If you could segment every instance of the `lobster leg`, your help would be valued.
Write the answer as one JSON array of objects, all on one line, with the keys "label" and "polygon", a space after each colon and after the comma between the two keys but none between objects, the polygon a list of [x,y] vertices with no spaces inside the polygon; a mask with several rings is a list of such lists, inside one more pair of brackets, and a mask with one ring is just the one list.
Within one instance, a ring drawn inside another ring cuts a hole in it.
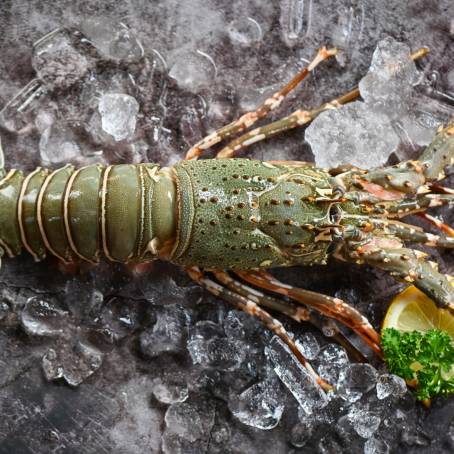
[{"label": "lobster leg", "polygon": [[1,136],[0,138],[0,178],[3,178],[5,175],[5,167],[4,154],[1,141]]},{"label": "lobster leg", "polygon": [[330,102],[325,103],[316,109],[310,110],[306,110],[298,109],[288,116],[264,126],[256,128],[246,133],[232,141],[217,154],[217,158],[222,159],[233,157],[236,152],[262,140],[267,139],[283,132],[309,123],[321,113],[324,111],[335,108],[352,101],[359,96],[359,90],[356,89]]},{"label": "lobster leg", "polygon": [[278,280],[268,273],[261,271],[238,271],[237,274],[245,281],[258,287],[286,296],[299,303],[301,303],[316,310],[326,316],[337,320],[357,333],[364,341],[367,345],[381,357],[382,353],[380,345],[380,336],[374,329],[366,318],[355,309],[338,298],[328,296],[288,285]]},{"label": "lobster leg", "polygon": [[[364,229],[378,231],[380,235],[392,235],[404,241],[424,244],[430,247],[446,248],[450,249],[454,248],[454,237],[454,231],[449,226],[426,214],[422,213],[425,219],[427,217],[438,227],[435,221],[443,226],[442,230],[448,233],[448,236],[441,236],[426,232],[422,228],[412,225],[406,224],[402,222],[390,219],[372,218],[365,216],[360,216],[356,215],[352,216],[347,215],[343,217],[343,221],[350,222],[350,228],[354,225]],[[449,229],[453,232],[449,233],[446,229]]]},{"label": "lobster leg", "polygon": [[336,55],[337,49],[327,49],[324,47],[318,51],[316,56],[309,65],[302,70],[289,82],[269,98],[260,106],[254,111],[246,113],[236,120],[209,135],[190,148],[186,155],[186,160],[196,159],[206,150],[227,138],[250,127],[260,119],[265,117],[273,110],[280,106],[285,97],[301,83],[309,73],[313,71],[318,64],[330,57]]},{"label": "lobster leg", "polygon": [[420,213],[425,211],[430,208],[438,207],[447,205],[454,204],[454,196],[450,194],[432,194],[419,195],[415,198],[404,199],[391,201],[376,201],[375,204],[371,208],[373,212],[380,214],[385,214],[390,218],[402,218],[411,214]]},{"label": "lobster leg", "polygon": [[192,267],[187,269],[189,276],[196,282],[214,295],[221,298],[247,313],[259,319],[263,324],[280,338],[289,348],[298,360],[306,369],[318,384],[326,391],[332,391],[333,387],[318,375],[304,356],[297,347],[295,343],[283,326],[282,323],[274,318],[267,312],[261,308],[253,301],[220,285],[214,281],[205,276],[203,272],[198,267]]},{"label": "lobster leg", "polygon": [[[417,243],[421,243],[427,246],[432,247],[451,249],[454,249],[454,238],[450,237],[435,235],[424,231],[413,226],[400,223],[390,223],[387,227],[389,231],[400,239],[411,242]],[[451,227],[447,226],[445,227],[449,228]]]},{"label": "lobster leg", "polygon": [[[351,186],[358,187],[385,200],[395,200],[407,194],[419,194],[429,192],[432,183],[445,178],[445,167],[454,164],[454,121],[447,126],[439,130],[431,144],[425,150],[417,161],[405,161],[394,166],[367,172],[350,171],[336,177],[336,181],[343,181],[344,189],[349,190]],[[452,198],[452,194],[438,195],[440,199],[444,197]],[[436,194],[430,194],[433,198]]]},{"label": "lobster leg", "polygon": [[426,213],[419,213],[418,215],[427,221],[450,237],[454,237],[454,229],[448,225],[444,223],[438,219]]},{"label": "lobster leg", "polygon": [[214,269],[213,274],[220,283],[228,288],[233,292],[237,293],[261,306],[271,310],[277,311],[298,322],[305,321],[310,321],[310,314],[308,309],[302,306],[293,305],[269,296],[232,278],[227,272]]},{"label": "lobster leg", "polygon": [[[323,320],[301,305],[297,306],[291,303],[271,297],[256,289],[244,284],[238,280],[232,278],[227,272],[221,271],[212,271],[216,279],[232,291],[241,295],[257,303],[257,304],[279,312],[289,317],[298,322],[305,321],[313,325],[323,333]],[[367,361],[363,354],[354,346],[350,342],[340,331],[336,325],[334,326],[335,331],[331,338],[346,349],[354,360],[360,362],[365,362]]]},{"label": "lobster leg", "polygon": [[[337,108],[358,98],[360,95],[359,88],[355,89],[343,95],[312,110],[305,110],[299,109],[288,116],[277,121],[271,123],[248,132],[232,141],[218,153],[217,158],[232,158],[236,152],[262,140],[269,138],[283,132],[309,123],[321,113],[329,109]],[[428,52],[428,48],[422,48],[411,55],[412,60],[416,60],[425,56]]]},{"label": "lobster leg", "polygon": [[367,241],[355,242],[346,243],[345,247],[339,252],[344,259],[358,263],[365,263],[388,272],[389,274],[398,279],[412,284],[432,299],[439,307],[446,308],[454,312],[454,289],[450,284],[446,276],[438,272],[431,263],[425,261],[426,254],[419,251],[401,247],[400,241],[396,239],[370,236]]}]

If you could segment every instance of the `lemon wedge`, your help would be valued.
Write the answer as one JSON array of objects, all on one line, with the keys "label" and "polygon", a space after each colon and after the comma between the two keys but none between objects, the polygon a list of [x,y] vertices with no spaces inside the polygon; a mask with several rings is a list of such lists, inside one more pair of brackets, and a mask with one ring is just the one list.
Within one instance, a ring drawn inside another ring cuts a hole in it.
[{"label": "lemon wedge", "polygon": [[[432,300],[414,286],[410,286],[398,295],[393,301],[388,309],[384,319],[382,329],[393,328],[400,331],[415,331],[425,332],[431,329],[438,329],[447,331],[454,340],[454,316],[447,310],[438,308]],[[454,286],[454,277],[449,276],[450,283]]]}]

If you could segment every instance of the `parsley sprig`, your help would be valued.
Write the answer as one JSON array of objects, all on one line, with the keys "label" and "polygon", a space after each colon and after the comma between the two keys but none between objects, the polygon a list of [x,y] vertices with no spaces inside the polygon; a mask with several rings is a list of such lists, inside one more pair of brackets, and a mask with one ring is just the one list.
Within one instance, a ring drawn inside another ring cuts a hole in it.
[{"label": "parsley sprig", "polygon": [[410,332],[401,332],[393,328],[387,328],[382,331],[382,346],[388,368],[390,372],[403,378],[408,382],[416,385],[416,397],[420,400],[425,400],[438,395],[446,396],[454,392],[454,348],[451,336],[446,332],[439,329],[433,329],[424,333],[416,331]]}]

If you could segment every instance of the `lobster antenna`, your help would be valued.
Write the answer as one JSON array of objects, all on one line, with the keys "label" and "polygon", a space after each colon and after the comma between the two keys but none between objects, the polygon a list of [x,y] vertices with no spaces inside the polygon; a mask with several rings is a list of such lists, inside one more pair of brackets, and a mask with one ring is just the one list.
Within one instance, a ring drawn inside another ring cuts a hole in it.
[{"label": "lobster antenna", "polygon": [[4,155],[1,140],[1,135],[0,138],[0,177],[3,177],[5,171],[4,168],[5,166]]}]

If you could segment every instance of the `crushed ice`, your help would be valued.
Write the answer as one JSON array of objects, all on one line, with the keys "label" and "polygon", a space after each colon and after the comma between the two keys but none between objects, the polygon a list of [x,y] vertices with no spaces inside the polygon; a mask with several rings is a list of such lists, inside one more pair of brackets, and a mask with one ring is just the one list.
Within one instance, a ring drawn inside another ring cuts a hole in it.
[{"label": "crushed ice", "polygon": [[424,96],[416,95],[414,86],[418,84],[420,77],[414,62],[410,59],[410,48],[406,45],[388,37],[379,42],[373,56],[369,71],[359,82],[360,93],[363,101],[357,101],[336,109],[329,110],[319,115],[306,130],[305,138],[311,146],[317,164],[322,167],[329,168],[345,164],[350,164],[363,168],[372,168],[386,164],[393,151],[402,159],[410,157],[405,152],[406,148],[413,152],[421,145],[427,145],[431,140],[438,126],[445,119],[442,112],[430,112],[430,107]]},{"label": "crushed ice", "polygon": [[[99,271],[94,284],[68,281],[64,290],[65,306],[50,297],[31,297],[19,309],[19,322],[29,337],[42,337],[53,344],[41,355],[43,375],[49,380],[63,379],[72,386],[78,386],[102,368],[114,345],[126,345],[132,333],[139,331],[138,351],[151,364],[168,364],[170,357],[185,364],[184,372],[161,373],[150,380],[148,392],[165,408],[165,428],[162,441],[162,452],[204,452],[215,442],[222,447],[230,439],[229,426],[219,424],[215,400],[204,396],[208,391],[225,403],[235,421],[260,430],[289,427],[284,416],[297,406],[300,419],[292,423],[288,439],[295,448],[303,447],[317,436],[319,452],[331,452],[342,449],[339,439],[344,433],[354,433],[364,440],[364,453],[388,453],[397,433],[393,428],[414,415],[409,411],[389,411],[396,401],[411,398],[402,379],[389,374],[379,374],[371,365],[351,363],[344,348],[331,344],[323,345],[310,331],[295,339],[298,348],[312,363],[322,378],[337,386],[337,392],[326,394],[316,385],[312,376],[296,360],[279,338],[271,336],[246,314],[219,306],[199,320],[184,304],[190,295],[169,277],[157,285],[144,278],[136,300],[119,295],[104,299],[110,288],[105,282],[109,273]],[[166,82],[161,84],[160,71],[167,65],[156,52],[146,52],[135,33],[123,24],[114,25],[107,19],[85,20],[80,27],[82,33],[64,30],[51,34],[35,47],[32,62],[37,78],[0,111],[0,125],[21,136],[35,130],[39,135],[39,161],[51,165],[71,161],[90,162],[89,158],[110,152],[109,159],[127,158],[129,162],[143,162],[159,150],[160,161],[179,159],[177,142],[163,124],[170,104],[174,113],[183,109],[177,96],[166,106]],[[426,144],[438,124],[437,116],[425,107],[416,108],[417,122],[410,111],[415,107],[414,86],[418,81],[417,67],[409,60],[409,47],[388,38],[379,43],[369,71],[359,84],[363,100],[320,115],[305,132],[319,166],[330,167],[347,162],[366,167],[383,164],[405,139],[414,146]],[[204,97],[217,80],[218,68],[210,54],[196,49],[185,48],[169,60],[169,76],[179,90],[186,90],[184,111],[179,128],[186,143],[196,141],[203,132],[203,116],[220,121],[234,114],[234,88],[226,87],[226,98]],[[313,1],[282,0],[280,21],[284,40],[291,47],[310,33]],[[229,42],[243,49],[260,44],[265,35],[260,21],[245,16],[229,22],[225,32]],[[350,26],[355,43],[361,38],[362,10],[356,7],[350,23],[339,21],[333,30],[334,42],[352,57],[355,47],[343,31]],[[8,303],[0,302],[0,321],[7,319],[11,311]],[[86,330],[77,329],[81,320],[90,321]],[[81,129],[89,136],[86,142],[79,142]],[[328,435],[319,436],[328,424],[332,429]],[[105,60],[110,63],[99,71],[98,63]],[[146,300],[146,311],[138,299]],[[416,436],[408,431],[406,440]],[[52,93],[61,94],[51,101]]]},{"label": "crushed ice", "polygon": [[104,131],[113,136],[116,141],[119,141],[131,138],[135,131],[136,125],[136,119],[139,109],[139,104],[133,97],[126,94],[118,93],[107,93],[100,99],[98,107],[102,120],[102,127]]}]

